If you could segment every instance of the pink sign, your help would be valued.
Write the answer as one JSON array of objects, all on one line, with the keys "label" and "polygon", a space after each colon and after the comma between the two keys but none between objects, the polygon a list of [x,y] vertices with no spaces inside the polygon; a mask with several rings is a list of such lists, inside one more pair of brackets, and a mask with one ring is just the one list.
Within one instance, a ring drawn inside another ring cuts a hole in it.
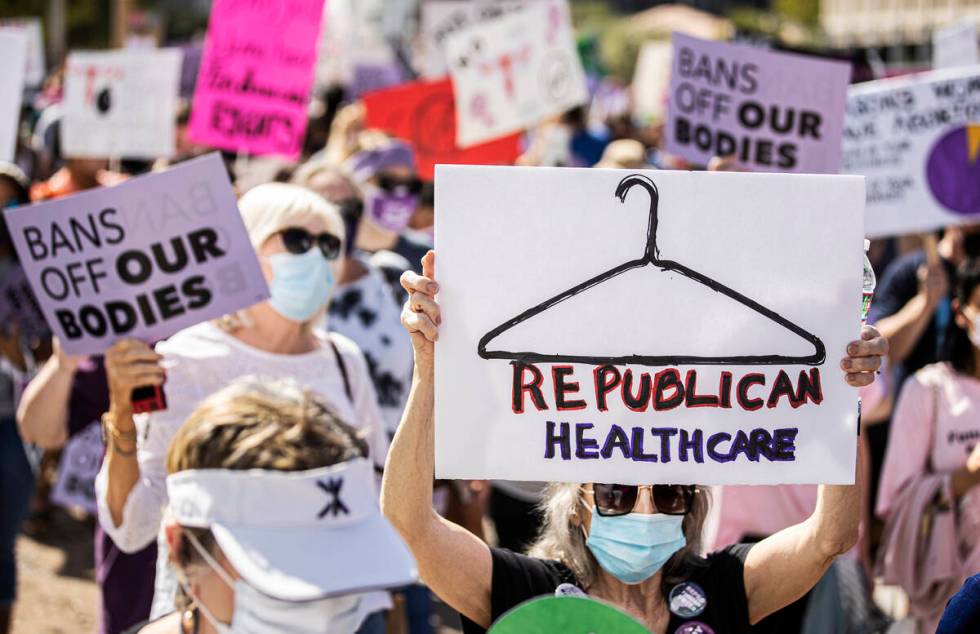
[{"label": "pink sign", "polygon": [[273,154],[297,161],[300,156],[307,122],[307,108],[313,80],[324,0],[284,0],[277,2],[258,0],[214,0],[207,39],[193,101],[189,135],[196,142],[230,151],[245,152],[256,155]]},{"label": "pink sign", "polygon": [[220,156],[216,153],[181,164],[167,171],[138,177],[116,186],[95,189],[53,201],[5,210],[5,219],[21,263],[46,320],[68,355],[100,354],[119,338],[132,337],[148,341],[159,341],[185,328],[268,299],[268,287],[237,207],[236,199]]}]

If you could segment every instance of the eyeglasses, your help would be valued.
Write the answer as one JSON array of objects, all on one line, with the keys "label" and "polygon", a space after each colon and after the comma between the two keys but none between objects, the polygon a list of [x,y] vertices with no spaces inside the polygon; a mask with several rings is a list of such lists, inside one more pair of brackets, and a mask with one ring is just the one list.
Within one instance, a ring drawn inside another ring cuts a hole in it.
[{"label": "eyeglasses", "polygon": [[421,192],[423,185],[422,181],[416,177],[402,179],[384,174],[378,175],[378,186],[383,190],[390,193],[400,188],[405,188],[409,193],[418,195]]},{"label": "eyeglasses", "polygon": [[301,255],[308,252],[316,243],[325,259],[332,260],[336,259],[340,253],[341,239],[332,234],[325,232],[315,236],[305,229],[297,227],[285,229],[279,232],[284,246],[288,254]]},{"label": "eyeglasses", "polygon": [[639,490],[644,489],[650,489],[652,502],[657,512],[669,515],[684,515],[690,510],[696,489],[694,485],[628,485],[593,483],[593,492],[595,507],[599,514],[603,516],[620,516],[633,512],[639,498]]}]

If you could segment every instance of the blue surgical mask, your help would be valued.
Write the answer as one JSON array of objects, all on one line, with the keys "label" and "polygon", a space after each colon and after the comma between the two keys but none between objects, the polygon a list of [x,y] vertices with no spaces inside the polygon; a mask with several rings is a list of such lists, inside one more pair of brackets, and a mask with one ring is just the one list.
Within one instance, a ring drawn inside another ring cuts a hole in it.
[{"label": "blue surgical mask", "polygon": [[608,517],[593,512],[591,526],[586,544],[602,568],[625,584],[638,584],[653,576],[669,560],[671,556],[686,545],[682,524],[684,516],[678,515],[629,513],[625,515]]},{"label": "blue surgical mask", "polygon": [[273,277],[270,283],[270,304],[274,310],[286,318],[296,322],[305,322],[312,318],[327,302],[334,285],[334,276],[329,263],[323,256],[319,248],[315,247],[300,255],[281,253],[269,256],[268,260],[272,269]]}]

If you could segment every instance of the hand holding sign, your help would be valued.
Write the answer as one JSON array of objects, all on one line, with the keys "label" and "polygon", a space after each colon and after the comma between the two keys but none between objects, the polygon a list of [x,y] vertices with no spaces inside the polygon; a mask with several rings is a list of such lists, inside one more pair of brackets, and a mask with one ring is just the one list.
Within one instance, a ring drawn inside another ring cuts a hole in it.
[{"label": "hand holding sign", "polygon": [[[108,381],[110,397],[110,410],[118,412],[129,411],[131,407],[132,393],[139,388],[146,386],[161,387],[165,380],[165,373],[160,363],[162,357],[146,344],[135,339],[124,339],[112,345],[107,351],[105,357],[105,367]],[[126,432],[126,429],[120,429],[121,432]],[[126,416],[127,421],[132,419]]]},{"label": "hand holding sign", "polygon": [[434,358],[434,344],[438,338],[438,328],[442,321],[440,309],[434,298],[439,286],[435,281],[435,251],[429,251],[423,259],[423,275],[419,275],[409,270],[402,274],[401,284],[409,296],[402,313],[402,323],[410,334],[415,351],[415,362],[417,366],[421,363],[431,372],[431,364]]}]

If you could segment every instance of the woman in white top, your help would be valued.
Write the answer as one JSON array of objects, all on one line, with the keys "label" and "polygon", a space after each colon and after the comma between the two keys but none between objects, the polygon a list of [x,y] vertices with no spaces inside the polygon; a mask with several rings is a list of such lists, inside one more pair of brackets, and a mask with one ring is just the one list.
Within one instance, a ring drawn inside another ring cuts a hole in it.
[{"label": "woman in white top", "polygon": [[[289,377],[322,396],[339,418],[366,433],[370,458],[380,471],[387,449],[387,439],[367,366],[357,346],[347,338],[313,329],[314,324],[321,324],[338,273],[344,234],[343,223],[337,208],[306,188],[282,184],[264,184],[249,191],[239,202],[240,211],[270,287],[271,299],[216,322],[207,322],[185,329],[152,350],[142,342],[124,339],[105,354],[110,393],[110,410],[103,418],[107,448],[106,458],[96,481],[99,521],[122,551],[136,551],[157,538],[167,499],[164,458],[172,436],[199,403],[237,378],[251,374],[271,378]],[[158,539],[157,587],[151,616],[173,610],[174,576],[167,562],[166,544]],[[168,409],[134,416],[130,397],[134,387],[163,385]],[[378,610],[389,606],[387,595],[380,592],[375,598]]]}]

